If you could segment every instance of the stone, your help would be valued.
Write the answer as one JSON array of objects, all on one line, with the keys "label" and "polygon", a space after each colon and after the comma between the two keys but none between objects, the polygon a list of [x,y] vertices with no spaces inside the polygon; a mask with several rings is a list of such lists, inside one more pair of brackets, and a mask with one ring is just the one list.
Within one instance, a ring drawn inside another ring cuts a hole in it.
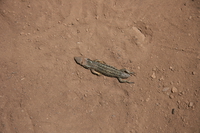
[{"label": "stone", "polygon": [[147,102],[151,99],[149,98],[147,98],[146,101]]},{"label": "stone", "polygon": [[151,77],[154,79],[156,78],[155,72],[154,71]]},{"label": "stone", "polygon": [[168,68],[172,71],[174,71],[174,68],[171,66]]},{"label": "stone", "polygon": [[197,73],[193,72],[192,71],[192,75],[195,75]]},{"label": "stone", "polygon": [[178,92],[178,89],[176,87],[172,87],[171,92],[174,93]]},{"label": "stone", "polygon": [[164,79],[164,77],[162,75],[160,79],[159,80],[159,81],[163,81]]},{"label": "stone", "polygon": [[188,106],[191,107],[194,105],[193,102],[189,102]]},{"label": "stone", "polygon": [[175,109],[173,107],[172,112],[172,114],[175,114]]}]

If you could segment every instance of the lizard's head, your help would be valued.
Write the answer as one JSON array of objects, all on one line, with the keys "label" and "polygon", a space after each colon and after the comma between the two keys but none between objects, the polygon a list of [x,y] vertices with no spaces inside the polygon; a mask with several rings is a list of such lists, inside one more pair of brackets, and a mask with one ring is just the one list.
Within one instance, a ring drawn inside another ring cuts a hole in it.
[{"label": "lizard's head", "polygon": [[89,68],[87,64],[88,58],[80,57],[74,57],[74,59],[76,62],[78,64],[86,68]]}]

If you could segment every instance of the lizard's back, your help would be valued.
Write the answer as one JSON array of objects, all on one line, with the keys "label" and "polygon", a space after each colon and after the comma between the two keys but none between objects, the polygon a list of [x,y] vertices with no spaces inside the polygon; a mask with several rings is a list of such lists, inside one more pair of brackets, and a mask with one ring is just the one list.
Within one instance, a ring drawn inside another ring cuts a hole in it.
[{"label": "lizard's back", "polygon": [[[129,77],[131,74],[135,74],[132,72],[130,72],[125,69],[120,69],[122,70],[116,69],[116,68],[106,64],[103,62],[96,60],[91,60],[87,58],[79,57],[74,57],[75,61],[80,65],[86,68],[91,70],[92,72],[96,74],[96,72],[97,72],[110,77],[114,77],[118,79],[121,83],[133,83],[135,82],[130,82],[125,80],[121,80],[121,79],[125,79]],[[92,71],[94,70],[95,72]]]}]

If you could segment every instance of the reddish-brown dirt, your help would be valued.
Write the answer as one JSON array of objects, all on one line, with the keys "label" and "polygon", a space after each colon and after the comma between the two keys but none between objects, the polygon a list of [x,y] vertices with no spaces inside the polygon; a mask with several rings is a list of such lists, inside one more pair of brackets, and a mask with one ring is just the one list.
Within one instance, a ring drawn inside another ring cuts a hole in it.
[{"label": "reddish-brown dirt", "polygon": [[[39,1],[23,0],[14,1],[4,0],[0,0],[0,116],[0,133],[200,133],[200,13],[200,0],[150,0],[146,1],[142,0],[87,0],[83,1],[77,0],[43,0]],[[103,76],[97,76],[90,73],[90,71],[76,64],[74,60],[74,56],[83,56],[92,59],[102,60],[108,64],[114,66],[119,69],[125,68],[136,73],[136,76],[132,76],[127,80],[136,82],[133,84],[119,83],[117,79]]]}]

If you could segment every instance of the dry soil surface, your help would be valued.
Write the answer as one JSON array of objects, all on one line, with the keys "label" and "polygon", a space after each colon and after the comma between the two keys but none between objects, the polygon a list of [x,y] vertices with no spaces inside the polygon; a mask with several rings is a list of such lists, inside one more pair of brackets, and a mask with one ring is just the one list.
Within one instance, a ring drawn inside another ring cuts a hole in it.
[{"label": "dry soil surface", "polygon": [[[0,0],[0,113],[0,133],[200,133],[200,13],[200,0],[195,0],[81,0],[20,0],[16,1],[4,0]],[[119,69],[125,68],[136,73],[136,76],[131,76],[128,80],[136,84],[119,83],[117,79],[103,76],[98,76],[94,75],[88,70],[75,63],[74,56],[83,56],[92,59],[102,60],[108,64],[114,66]]]}]

